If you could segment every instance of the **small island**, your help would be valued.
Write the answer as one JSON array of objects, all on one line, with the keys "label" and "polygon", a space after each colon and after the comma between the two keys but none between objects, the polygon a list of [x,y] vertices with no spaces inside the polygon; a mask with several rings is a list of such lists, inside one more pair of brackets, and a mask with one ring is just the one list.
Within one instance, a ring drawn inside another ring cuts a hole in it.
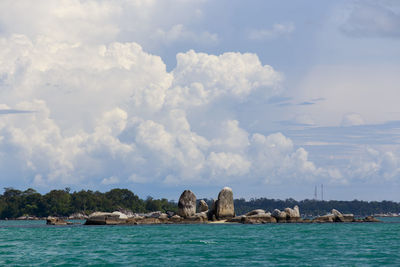
[{"label": "small island", "polygon": [[[126,214],[120,211],[108,212],[95,212],[89,215],[86,220],[85,225],[134,225],[165,224],[226,223],[259,224],[274,223],[322,223],[381,222],[372,216],[368,216],[362,219],[358,219],[352,214],[343,214],[334,208],[331,213],[311,219],[305,219],[301,218],[299,207],[297,205],[292,208],[287,207],[282,211],[278,209],[274,209],[271,213],[261,209],[253,210],[243,215],[236,216],[234,206],[233,192],[231,188],[225,187],[219,192],[217,200],[213,201],[211,207],[203,200],[198,201],[195,195],[191,190],[186,190],[181,194],[178,204],[178,212],[168,212],[164,213],[160,211],[142,214],[136,213],[130,213]],[[46,219],[48,225],[68,225],[72,223],[60,218],[50,217]]]}]

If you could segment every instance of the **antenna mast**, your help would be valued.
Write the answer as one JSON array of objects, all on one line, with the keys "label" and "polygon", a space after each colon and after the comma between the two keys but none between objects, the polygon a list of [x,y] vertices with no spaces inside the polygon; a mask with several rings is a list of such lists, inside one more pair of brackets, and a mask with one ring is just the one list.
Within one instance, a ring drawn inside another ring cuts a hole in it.
[{"label": "antenna mast", "polygon": [[314,196],[314,200],[317,200],[317,186],[315,186]]},{"label": "antenna mast", "polygon": [[321,199],[323,202],[323,184],[321,184]]}]

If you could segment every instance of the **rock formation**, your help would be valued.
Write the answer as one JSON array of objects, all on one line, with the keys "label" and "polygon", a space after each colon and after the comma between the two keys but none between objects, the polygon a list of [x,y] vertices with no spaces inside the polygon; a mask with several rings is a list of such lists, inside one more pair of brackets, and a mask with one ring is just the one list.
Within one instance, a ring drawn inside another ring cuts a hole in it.
[{"label": "rock formation", "polygon": [[88,218],[85,223],[87,225],[108,225],[125,224],[127,221],[128,217],[124,214],[120,212],[115,212],[111,213],[105,212],[95,212],[91,214],[90,214]]},{"label": "rock formation", "polygon": [[181,195],[179,199],[178,206],[178,215],[185,218],[188,217],[193,216],[196,212],[196,197],[193,192],[189,190],[185,190]]},{"label": "rock formation", "polygon": [[46,220],[46,224],[49,225],[70,225],[74,223],[70,222],[69,222],[57,217],[48,216]]},{"label": "rock formation", "polygon": [[265,211],[261,209],[255,209],[257,210],[253,210],[245,214],[245,216],[250,216],[254,215],[265,214]]},{"label": "rock formation", "polygon": [[216,218],[220,220],[233,218],[235,215],[234,207],[233,194],[232,189],[228,187],[224,187],[220,192],[218,196],[218,200],[216,202],[216,207],[215,212]]},{"label": "rock formation", "polygon": [[201,200],[199,201],[198,210],[200,212],[206,212],[208,211],[208,207],[207,203],[203,200]]},{"label": "rock formation", "polygon": [[286,222],[287,214],[285,211],[280,211],[279,209],[275,209],[272,213],[272,217],[274,217],[277,221],[278,222]]},{"label": "rock formation", "polygon": [[289,208],[285,208],[286,218],[287,221],[290,222],[297,222],[301,221],[299,209],[300,208],[296,205],[293,209]]}]

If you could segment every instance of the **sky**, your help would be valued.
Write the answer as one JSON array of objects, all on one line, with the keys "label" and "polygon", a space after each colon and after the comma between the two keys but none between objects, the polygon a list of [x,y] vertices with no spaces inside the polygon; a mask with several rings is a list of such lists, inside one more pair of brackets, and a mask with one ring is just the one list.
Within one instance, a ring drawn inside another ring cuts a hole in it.
[{"label": "sky", "polygon": [[263,0],[240,1],[236,0],[53,0],[1,0],[0,5],[0,187],[34,188],[41,192],[64,188],[107,191],[113,188],[128,188],[140,196],[163,197],[176,200],[184,189],[190,189],[200,198],[215,198],[222,187],[231,186],[235,198],[251,198],[255,197],[313,199],[315,186],[320,199],[322,183],[324,199],[351,200],[400,200],[400,2],[396,0],[281,1]]}]

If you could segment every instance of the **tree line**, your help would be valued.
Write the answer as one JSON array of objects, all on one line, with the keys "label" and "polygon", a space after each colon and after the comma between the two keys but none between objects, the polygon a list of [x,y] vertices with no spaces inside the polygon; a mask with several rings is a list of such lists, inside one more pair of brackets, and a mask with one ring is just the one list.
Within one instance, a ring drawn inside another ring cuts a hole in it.
[{"label": "tree line", "polygon": [[[155,211],[160,211],[164,212],[171,211],[177,212],[178,207],[177,203],[164,198],[160,199],[155,199],[148,197],[145,199],[141,199],[128,189],[113,189],[107,192],[84,190],[71,192],[69,188],[62,190],[53,190],[43,195],[31,188],[23,191],[12,188],[4,188],[4,192],[0,197],[0,219],[11,218],[16,218],[29,215],[38,217],[57,216],[65,217],[75,213],[82,213],[87,215],[96,211],[101,211],[110,212],[118,210],[127,210],[137,213],[143,213]],[[237,215],[245,214],[249,211],[256,209],[263,209],[271,212],[275,209],[282,210],[287,207],[291,207],[298,205],[303,216],[314,216],[329,213],[332,209],[336,209],[343,213],[352,213],[357,216],[365,216],[380,213],[400,213],[400,203],[389,201],[362,201],[358,200],[348,201],[341,201],[333,200],[329,201],[311,200],[308,199],[299,201],[290,198],[285,200],[263,198],[251,199],[247,201],[243,198],[234,200],[235,210]],[[211,199],[205,199],[211,208],[212,203]]]},{"label": "tree line", "polygon": [[285,210],[283,208],[289,207],[293,208],[293,206],[298,205],[303,216],[313,217],[319,215],[324,215],[331,212],[332,209],[336,209],[343,213],[351,213],[357,216],[365,216],[384,213],[393,213],[400,214],[400,203],[391,201],[363,201],[359,200],[345,201],[332,200],[326,201],[305,199],[305,200],[297,201],[291,198],[285,200],[281,200],[264,198],[259,198],[255,199],[251,199],[247,201],[244,199],[237,199],[234,201],[236,214],[243,214],[251,210],[258,209],[264,209],[272,212],[275,209]]},{"label": "tree line", "polygon": [[43,195],[31,188],[22,191],[12,188],[5,188],[3,193],[0,197],[0,219],[11,218],[17,218],[21,216],[31,215],[39,217],[56,216],[68,216],[74,213],[78,213],[89,214],[96,211],[103,211],[110,212],[118,210],[128,210],[137,213],[141,213],[155,211],[177,211],[177,204],[166,199],[155,199],[148,197],[144,200],[140,198],[128,189],[113,189],[104,193],[97,191],[85,190],[70,192],[69,188],[62,190],[53,190]]}]

